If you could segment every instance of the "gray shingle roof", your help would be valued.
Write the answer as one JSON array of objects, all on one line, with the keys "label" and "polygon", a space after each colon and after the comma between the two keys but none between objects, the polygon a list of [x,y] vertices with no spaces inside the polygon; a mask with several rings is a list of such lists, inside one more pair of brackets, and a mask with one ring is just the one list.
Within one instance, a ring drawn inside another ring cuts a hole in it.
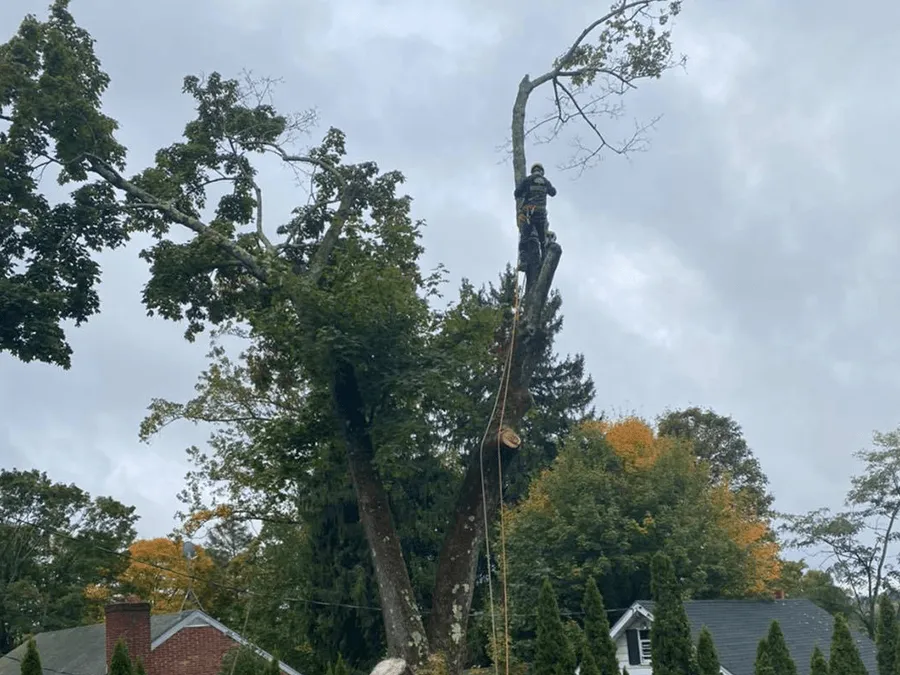
[{"label": "gray shingle roof", "polygon": [[[93,625],[37,634],[35,638],[41,660],[44,675],[58,675],[62,672],[71,675],[106,675],[105,644],[105,627],[103,623]],[[25,655],[26,645],[22,644],[6,656],[0,657],[0,675],[19,675],[21,666],[20,661]],[[156,639],[190,612],[151,616],[151,641]]]},{"label": "gray shingle roof", "polygon": [[[722,666],[735,675],[753,675],[756,652],[759,641],[766,636],[773,619],[778,621],[799,673],[808,673],[814,647],[818,645],[828,659],[834,619],[824,610],[805,598],[766,601],[752,600],[698,600],[684,602],[695,643],[704,624],[711,632]],[[854,632],[854,637],[864,663],[870,675],[877,675],[876,646],[867,636]],[[652,614],[654,604],[651,600],[638,602]]]}]

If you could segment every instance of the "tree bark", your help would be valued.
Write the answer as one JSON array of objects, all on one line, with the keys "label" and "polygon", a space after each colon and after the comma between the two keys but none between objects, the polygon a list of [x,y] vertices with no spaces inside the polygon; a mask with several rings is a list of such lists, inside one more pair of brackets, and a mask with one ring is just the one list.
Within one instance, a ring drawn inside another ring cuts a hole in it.
[{"label": "tree bark", "polygon": [[[499,433],[501,425],[518,428],[531,405],[530,383],[545,337],[542,328],[543,311],[561,254],[560,246],[554,243],[549,246],[547,255],[532,288],[523,298],[508,376],[505,405],[496,412],[482,448],[471,453],[451,524],[439,557],[428,636],[433,651],[444,655],[451,673],[460,672],[465,651],[467,625],[473,597],[477,565],[485,539],[485,521],[494,522],[500,502],[499,470],[505,471],[518,453],[501,445],[498,452]],[[482,456],[484,476],[484,493],[482,493]]]},{"label": "tree bark", "polygon": [[346,440],[349,469],[356,494],[361,522],[371,551],[384,622],[389,656],[401,658],[414,669],[427,663],[429,651],[425,630],[390,509],[390,503],[382,481],[374,464],[374,448],[367,429],[362,400],[353,368],[347,364],[336,367],[334,386],[334,401],[338,418],[343,424],[342,434]]}]

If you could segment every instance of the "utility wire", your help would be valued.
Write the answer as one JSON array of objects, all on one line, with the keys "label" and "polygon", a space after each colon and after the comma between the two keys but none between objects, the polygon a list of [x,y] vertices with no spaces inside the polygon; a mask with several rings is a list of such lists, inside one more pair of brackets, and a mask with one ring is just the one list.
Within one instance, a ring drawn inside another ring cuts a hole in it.
[{"label": "utility wire", "polygon": [[[132,563],[143,565],[196,583],[253,597],[262,598],[277,599],[283,602],[366,611],[382,612],[381,607],[347,603],[323,601],[305,597],[286,595],[275,592],[261,592],[208,579],[152,562],[140,560],[125,552],[114,550],[96,543],[86,542],[78,537],[66,532],[21,519],[15,516],[7,516],[25,526],[50,534],[81,543],[87,543],[96,550],[125,559]],[[570,617],[583,616],[584,611],[571,611],[561,610],[561,615]],[[535,611],[524,613],[511,613],[510,617],[532,617],[536,615]],[[488,611],[470,611],[469,617],[478,617],[491,613]],[[606,609],[607,613],[625,612],[628,608]],[[532,586],[531,584],[514,584],[519,587]],[[428,614],[431,610],[422,610],[422,614]]]}]

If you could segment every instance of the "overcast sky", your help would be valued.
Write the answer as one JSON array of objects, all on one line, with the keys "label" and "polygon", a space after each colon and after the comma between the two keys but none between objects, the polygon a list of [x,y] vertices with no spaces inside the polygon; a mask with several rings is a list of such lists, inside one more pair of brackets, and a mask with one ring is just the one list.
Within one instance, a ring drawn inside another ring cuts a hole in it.
[{"label": "overcast sky", "polygon": [[[529,161],[542,160],[559,191],[549,214],[565,253],[555,283],[564,296],[566,320],[560,350],[584,353],[598,389],[598,408],[653,417],[667,407],[708,406],[738,420],[771,481],[779,510],[794,511],[839,504],[856,464],[851,454],[869,443],[873,429],[888,431],[900,424],[900,388],[898,250],[895,128],[900,97],[893,83],[900,45],[893,39],[900,3],[875,0],[859,13],[835,1],[687,0],[676,26],[676,49],[689,55],[688,65],[628,96],[625,123],[661,116],[648,152],[607,161],[579,177],[554,169],[571,154],[567,143],[529,148]],[[156,149],[177,139],[191,110],[180,89],[184,74],[253,72],[284,78],[275,102],[285,111],[318,107],[322,122],[311,143],[332,124],[346,131],[352,157],[406,173],[416,217],[426,219],[427,266],[443,261],[458,278],[491,281],[516,252],[511,167],[497,148],[507,137],[514,91],[523,74],[539,75],[606,3],[577,0],[555,4],[528,0],[422,2],[418,0],[207,0],[130,3],[112,0],[73,0],[71,10],[96,39],[99,56],[112,78],[105,109],[120,122],[132,172],[145,166]],[[207,430],[174,426],[149,445],[138,443],[137,430],[151,397],[185,398],[205,363],[206,342],[185,343],[182,326],[146,317],[139,296],[148,275],[136,245],[103,257],[102,314],[70,336],[76,353],[71,371],[0,357],[0,466],[43,469],[52,477],[138,506],[141,537],[168,533],[187,466],[183,448],[205,439]],[[0,41],[7,40],[27,11],[43,15],[48,0],[0,2]],[[267,198],[273,214],[304,200],[282,173],[272,172]]]}]

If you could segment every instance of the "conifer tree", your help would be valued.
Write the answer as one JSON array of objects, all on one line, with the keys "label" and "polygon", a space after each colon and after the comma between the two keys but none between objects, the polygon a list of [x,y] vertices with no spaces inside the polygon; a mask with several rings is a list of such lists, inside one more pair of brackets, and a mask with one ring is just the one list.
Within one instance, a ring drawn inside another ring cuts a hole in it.
[{"label": "conifer tree", "polygon": [[42,668],[40,659],[36,644],[32,637],[27,644],[25,656],[22,660],[20,671],[21,675],[42,675]]},{"label": "conifer tree", "polygon": [[123,639],[119,639],[114,648],[108,671],[109,675],[134,675],[133,665],[129,655],[127,645]]},{"label": "conifer tree", "polygon": [[754,675],[774,675],[774,670],[769,649],[768,639],[764,638],[758,644],[757,654],[754,669]]},{"label": "conifer tree", "polygon": [[[601,675],[600,671],[591,649],[586,640],[584,641],[582,652],[581,665],[579,675]],[[614,674],[612,675],[618,675],[618,665]]]},{"label": "conifer tree", "polygon": [[600,675],[618,675],[619,669],[615,643],[610,636],[610,626],[603,599],[595,581],[591,576],[587,583],[583,602],[585,639],[590,650]]},{"label": "conifer tree", "polygon": [[622,675],[629,675],[628,671],[626,666],[623,666],[622,669]]},{"label": "conifer tree", "polygon": [[720,675],[720,664],[711,634],[705,625],[701,631],[699,636],[697,648],[697,658],[699,675]]},{"label": "conifer tree", "polygon": [[138,657],[135,661],[134,668],[134,675],[147,675],[143,661],[142,657]]},{"label": "conifer tree", "polygon": [[829,666],[827,661],[820,648],[816,644],[811,660],[810,671],[810,675],[829,675]]},{"label": "conifer tree", "polygon": [[883,594],[879,599],[877,628],[876,632],[877,658],[879,675],[897,675],[897,670],[900,666],[897,655],[898,645],[898,629],[896,613],[893,603],[887,595]]},{"label": "conifer tree", "polygon": [[651,564],[651,594],[655,603],[654,620],[651,629],[651,657],[652,671],[654,675],[697,675],[697,666],[688,618],[680,594],[678,584],[670,558],[661,553],[656,553]]},{"label": "conifer tree", "polygon": [[350,670],[343,658],[341,654],[339,653],[333,669],[333,675],[350,675]]},{"label": "conifer tree", "polygon": [[777,621],[772,621],[767,638],[770,661],[775,675],[797,675],[797,668],[791,656],[782,631]]},{"label": "conifer tree", "polygon": [[537,610],[535,652],[533,668],[534,675],[572,675],[577,665],[574,650],[566,636],[555,594],[549,580],[545,578],[538,599]]},{"label": "conifer tree", "polygon": [[842,615],[836,615],[834,622],[834,629],[832,638],[829,665],[829,675],[867,675],[866,669],[862,661],[856,644],[850,631],[846,618]]}]

